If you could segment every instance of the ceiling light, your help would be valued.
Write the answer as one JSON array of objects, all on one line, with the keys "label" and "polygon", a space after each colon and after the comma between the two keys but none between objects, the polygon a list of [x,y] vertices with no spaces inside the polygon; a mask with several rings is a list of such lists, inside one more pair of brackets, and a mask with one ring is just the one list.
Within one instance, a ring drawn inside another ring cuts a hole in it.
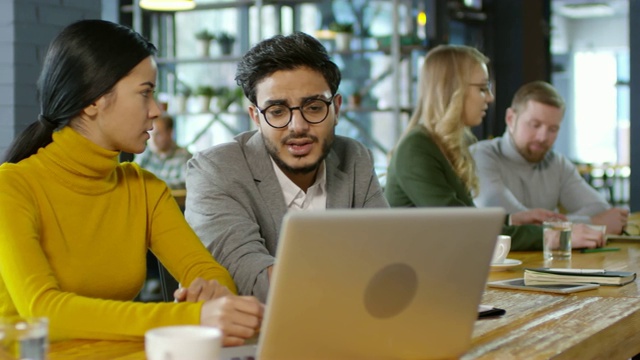
[{"label": "ceiling light", "polygon": [[564,4],[558,9],[560,14],[570,18],[588,18],[608,16],[614,15],[614,9],[606,3],[578,3],[574,4]]},{"label": "ceiling light", "polygon": [[147,10],[164,11],[172,11],[189,10],[195,8],[196,5],[194,0],[140,0],[139,5],[142,8]]}]

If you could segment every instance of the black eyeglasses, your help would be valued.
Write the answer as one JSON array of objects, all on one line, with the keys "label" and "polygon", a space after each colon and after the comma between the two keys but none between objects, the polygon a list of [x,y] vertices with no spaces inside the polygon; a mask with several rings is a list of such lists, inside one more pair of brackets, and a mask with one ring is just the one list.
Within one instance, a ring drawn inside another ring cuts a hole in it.
[{"label": "black eyeglasses", "polygon": [[324,121],[328,117],[330,106],[335,98],[334,94],[329,100],[319,99],[309,99],[303,102],[301,106],[293,107],[289,107],[283,104],[274,104],[269,106],[264,109],[260,109],[256,104],[256,107],[260,113],[264,116],[265,121],[272,127],[277,129],[287,127],[292,119],[294,110],[299,110],[304,120],[311,124],[318,124]]}]

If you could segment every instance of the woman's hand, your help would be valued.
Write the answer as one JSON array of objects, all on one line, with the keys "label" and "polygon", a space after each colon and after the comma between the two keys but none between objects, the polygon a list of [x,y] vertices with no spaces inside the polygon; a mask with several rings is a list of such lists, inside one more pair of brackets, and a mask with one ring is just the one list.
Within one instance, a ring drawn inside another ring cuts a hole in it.
[{"label": "woman's hand", "polygon": [[573,224],[572,228],[571,241],[572,248],[594,248],[601,247],[606,245],[606,239],[603,234],[600,230],[596,230],[592,228],[585,224]]},{"label": "woman's hand", "polygon": [[255,297],[249,296],[235,296],[231,295],[213,300],[206,301],[203,305],[201,311],[201,325],[217,327],[223,332],[223,346],[238,346],[244,344],[245,340],[255,335],[259,330],[264,312],[264,305],[259,302]]},{"label": "woman's hand", "polygon": [[188,288],[181,287],[174,292],[174,297],[177,302],[185,302],[183,301],[192,302],[205,301],[233,294],[226,287],[220,284],[215,280],[205,280],[201,278],[196,278],[189,286]]}]

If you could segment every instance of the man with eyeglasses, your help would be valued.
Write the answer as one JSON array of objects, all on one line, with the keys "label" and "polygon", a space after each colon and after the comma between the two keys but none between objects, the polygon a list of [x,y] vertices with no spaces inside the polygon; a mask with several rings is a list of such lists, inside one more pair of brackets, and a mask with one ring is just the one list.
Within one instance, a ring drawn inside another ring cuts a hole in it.
[{"label": "man with eyeglasses", "polygon": [[[506,120],[507,129],[502,137],[481,141],[471,147],[471,152],[475,160],[480,187],[474,202],[479,206],[501,206],[508,212],[524,211],[535,208],[554,210],[560,205],[566,210],[568,219],[576,223],[606,225],[607,234],[620,234],[626,223],[628,211],[620,208],[612,208],[599,193],[588,184],[579,174],[574,164],[560,153],[551,150],[559,131],[564,114],[565,104],[561,96],[552,85],[542,81],[536,81],[523,85],[514,96],[511,107],[507,109]],[[602,234],[594,230],[583,226],[575,228],[572,237],[594,238]]]},{"label": "man with eyeglasses", "polygon": [[238,65],[236,79],[252,105],[248,107],[249,115],[259,130],[238,134],[234,142],[218,145],[195,155],[188,165],[186,213],[187,220],[216,259],[229,270],[241,294],[257,296],[262,301],[266,300],[282,219],[288,210],[310,211],[331,208],[388,207],[376,175],[372,155],[365,146],[352,139],[334,135],[343,96],[337,93],[341,78],[340,70],[330,59],[324,47],[314,38],[303,33],[295,33],[288,36],[279,35],[261,42],[247,52]]}]

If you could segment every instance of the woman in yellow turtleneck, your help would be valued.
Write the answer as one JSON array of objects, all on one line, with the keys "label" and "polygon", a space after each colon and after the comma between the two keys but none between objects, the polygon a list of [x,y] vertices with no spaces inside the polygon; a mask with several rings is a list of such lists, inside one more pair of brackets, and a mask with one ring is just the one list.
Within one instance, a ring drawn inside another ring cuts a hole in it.
[{"label": "woman in yellow turtleneck", "polygon": [[[42,114],[12,143],[0,172],[0,315],[44,316],[49,318],[51,339],[72,338],[119,339],[143,336],[145,331],[153,327],[176,324],[198,324],[221,327],[226,345],[236,345],[254,334],[261,321],[263,306],[254,298],[229,295],[237,290],[228,272],[214,260],[189,227],[165,184],[133,163],[118,163],[120,151],[139,153],[143,151],[154,119],[161,114],[153,95],[156,79],[155,48],[138,34],[122,26],[99,20],[84,20],[69,26],[52,42],[38,83]],[[192,285],[179,296],[180,303],[139,303],[131,301],[141,289],[145,278],[145,256],[147,249],[151,250],[181,283]]]}]

